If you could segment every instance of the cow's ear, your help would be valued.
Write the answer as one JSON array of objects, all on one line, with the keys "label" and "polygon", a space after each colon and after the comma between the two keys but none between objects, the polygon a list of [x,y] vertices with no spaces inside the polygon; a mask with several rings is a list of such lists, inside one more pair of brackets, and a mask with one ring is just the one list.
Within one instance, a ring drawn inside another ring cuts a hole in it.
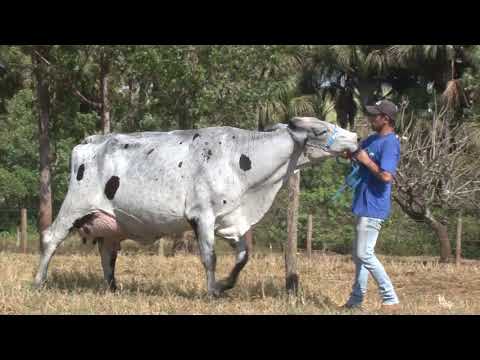
[{"label": "cow's ear", "polygon": [[296,117],[291,119],[288,122],[288,126],[290,129],[295,130],[299,128],[299,122],[301,122],[301,119]]}]

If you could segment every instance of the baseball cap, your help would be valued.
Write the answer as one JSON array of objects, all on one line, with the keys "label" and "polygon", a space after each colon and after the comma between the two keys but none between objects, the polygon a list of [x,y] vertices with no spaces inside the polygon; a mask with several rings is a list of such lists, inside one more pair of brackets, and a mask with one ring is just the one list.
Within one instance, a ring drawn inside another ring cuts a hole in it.
[{"label": "baseball cap", "polygon": [[382,114],[388,116],[390,119],[395,120],[395,116],[398,111],[398,107],[392,102],[388,100],[382,100],[377,102],[372,106],[365,106],[367,114],[372,115],[377,115]]}]

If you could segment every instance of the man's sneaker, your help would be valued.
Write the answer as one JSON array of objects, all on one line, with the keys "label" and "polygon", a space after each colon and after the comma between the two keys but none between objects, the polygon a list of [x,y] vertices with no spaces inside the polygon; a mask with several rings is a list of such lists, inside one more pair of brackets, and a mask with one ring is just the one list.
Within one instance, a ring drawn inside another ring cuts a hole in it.
[{"label": "man's sneaker", "polygon": [[347,303],[339,307],[339,310],[343,310],[343,311],[347,310],[352,311],[363,311],[364,309],[362,305],[363,304],[353,304]]},{"label": "man's sneaker", "polygon": [[382,313],[386,313],[393,314],[399,312],[401,309],[401,307],[399,303],[395,303],[397,304],[382,304],[380,310]]}]

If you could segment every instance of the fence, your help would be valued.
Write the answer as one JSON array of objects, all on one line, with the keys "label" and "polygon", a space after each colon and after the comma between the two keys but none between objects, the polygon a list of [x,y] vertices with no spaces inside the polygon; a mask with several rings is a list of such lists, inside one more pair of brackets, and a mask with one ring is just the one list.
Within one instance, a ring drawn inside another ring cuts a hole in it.
[{"label": "fence", "polygon": [[[6,216],[11,220],[13,216],[18,219],[16,222],[16,242],[15,246],[16,250],[25,253],[27,253],[29,247],[28,238],[28,208],[22,208],[20,209],[0,209],[0,213],[7,214],[15,214],[12,216]],[[1,241],[2,251],[4,251],[8,248],[7,241],[11,235],[9,231],[5,231],[5,225],[1,224],[3,228],[1,233]],[[12,227],[12,222],[7,220],[6,223],[10,222],[9,227]],[[5,220],[5,216],[3,216],[3,220]],[[33,211],[35,210],[31,209]]]}]

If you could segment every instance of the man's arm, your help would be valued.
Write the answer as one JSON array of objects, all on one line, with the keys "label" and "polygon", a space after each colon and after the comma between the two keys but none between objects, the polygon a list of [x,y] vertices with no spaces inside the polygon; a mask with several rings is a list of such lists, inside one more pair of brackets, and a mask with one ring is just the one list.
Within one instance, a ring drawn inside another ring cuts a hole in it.
[{"label": "man's arm", "polygon": [[368,155],[366,151],[363,149],[351,155],[354,158],[366,167],[380,180],[386,183],[393,181],[393,177],[391,173],[382,170]]}]

